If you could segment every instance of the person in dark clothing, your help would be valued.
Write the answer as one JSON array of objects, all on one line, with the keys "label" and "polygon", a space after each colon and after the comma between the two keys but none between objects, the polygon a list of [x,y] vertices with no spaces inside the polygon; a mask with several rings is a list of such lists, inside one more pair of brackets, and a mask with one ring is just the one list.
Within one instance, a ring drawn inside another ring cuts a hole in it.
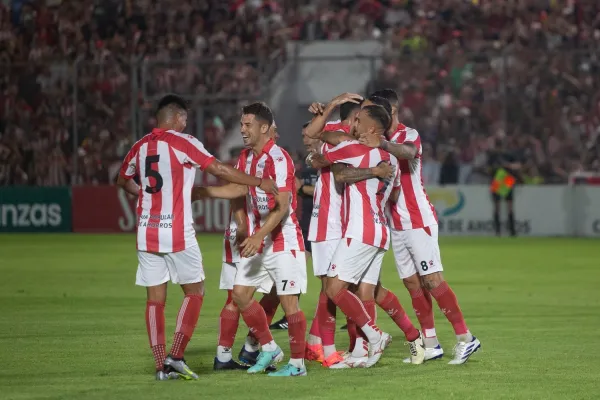
[{"label": "person in dark clothing", "polygon": [[[508,174],[507,179],[519,180],[521,166],[521,162],[517,153],[508,149],[504,140],[498,139],[494,150],[490,151],[488,159],[488,164],[493,181],[492,188],[496,184],[500,186],[506,185],[506,182],[499,181],[497,173],[502,169]],[[492,197],[494,204],[494,225],[497,236],[501,235],[500,210],[500,205],[503,198],[506,202],[508,211],[508,227],[511,236],[516,236],[516,231],[513,204],[514,194],[514,186],[510,184],[510,189],[505,193],[492,190]]]},{"label": "person in dark clothing", "polygon": [[[315,187],[318,177],[318,170],[303,164],[303,168],[296,172],[297,193],[300,203],[301,212],[300,225],[302,231],[306,253],[309,257],[311,254],[311,242],[307,240],[313,206],[313,196]],[[283,318],[271,324],[269,329],[284,330],[288,328],[288,323],[284,314]],[[305,143],[309,152],[314,149],[307,147],[313,145],[314,140],[310,139],[310,144],[306,140]],[[303,130],[309,124],[305,123],[303,126]]]}]

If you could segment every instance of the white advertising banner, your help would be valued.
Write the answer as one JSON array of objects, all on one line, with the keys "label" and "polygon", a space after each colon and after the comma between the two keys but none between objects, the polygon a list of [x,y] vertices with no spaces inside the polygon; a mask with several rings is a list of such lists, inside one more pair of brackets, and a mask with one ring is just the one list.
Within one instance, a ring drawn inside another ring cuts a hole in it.
[{"label": "white advertising banner", "polygon": [[576,226],[575,232],[572,233],[577,236],[596,237],[600,237],[600,187],[596,186],[588,186],[583,185],[574,187],[574,200],[575,204],[574,209],[574,218]]},{"label": "white advertising banner", "polygon": [[[520,186],[515,188],[514,197],[514,209],[517,233],[521,236],[557,236],[574,234],[574,223],[570,217],[574,211],[573,194],[573,186]],[[458,185],[456,186],[433,186],[426,188],[430,201],[435,207],[438,214],[441,235],[495,235],[493,219],[493,202],[488,185]],[[508,214],[505,202],[501,202],[501,220],[503,232],[508,232],[507,225]]]}]

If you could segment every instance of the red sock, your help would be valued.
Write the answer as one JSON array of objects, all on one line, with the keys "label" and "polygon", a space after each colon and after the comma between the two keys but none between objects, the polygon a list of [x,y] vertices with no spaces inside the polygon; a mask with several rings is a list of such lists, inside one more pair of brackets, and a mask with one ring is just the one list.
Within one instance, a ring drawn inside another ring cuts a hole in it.
[{"label": "red sock", "polygon": [[185,350],[192,336],[198,320],[203,301],[203,295],[186,295],[184,299],[178,315],[175,335],[172,347],[170,353],[175,359],[182,358]]},{"label": "red sock", "polygon": [[456,297],[452,290],[445,281],[437,287],[430,291],[431,295],[435,298],[440,308],[448,320],[452,325],[456,335],[462,335],[467,333],[468,329]]},{"label": "red sock", "polygon": [[[267,325],[270,325],[276,313],[278,307],[280,303],[278,297],[263,296],[259,303],[263,309],[266,317]],[[249,331],[248,336],[258,341],[258,339],[255,334]]]},{"label": "red sock", "polygon": [[409,290],[412,301],[413,308],[420,324],[421,330],[426,338],[429,337],[436,337],[431,296],[428,291],[421,288],[414,290]]},{"label": "red sock", "polygon": [[164,311],[165,303],[147,301],[145,316],[147,330],[150,344],[155,362],[156,371],[162,370],[165,358],[166,358],[165,321]]},{"label": "red sock", "polygon": [[392,319],[403,332],[405,334],[407,341],[413,341],[419,337],[419,333],[410,320],[395,294],[388,290],[386,297],[378,304]]},{"label": "red sock", "polygon": [[364,306],[358,297],[346,289],[341,289],[338,293],[332,300],[342,311],[347,316],[354,320],[359,328],[367,324],[375,326],[374,324],[366,311]]},{"label": "red sock", "polygon": [[233,303],[232,292],[232,290],[227,290],[227,297],[225,305],[226,306],[232,303]]},{"label": "red sock", "polygon": [[221,311],[219,323],[219,328],[218,345],[223,347],[230,348],[233,346],[239,323],[239,319],[240,315],[239,311],[232,311],[225,307]]},{"label": "red sock", "polygon": [[356,339],[359,337],[358,330],[358,329],[355,322],[348,317],[346,317],[348,336],[349,334],[349,351],[352,352],[356,343]]},{"label": "red sock", "polygon": [[287,316],[288,326],[288,331],[290,346],[290,354],[292,359],[303,359],[304,357],[306,342],[306,332],[307,324],[305,316],[302,311],[298,311],[297,313]]},{"label": "red sock", "polygon": [[270,325],[275,315],[280,303],[279,298],[270,296],[264,296],[259,303],[263,309],[267,320],[267,324]]},{"label": "red sock", "polygon": [[319,297],[318,316],[318,322],[323,346],[335,345],[336,314],[336,304],[328,298],[323,292]]},{"label": "red sock", "polygon": [[250,331],[257,340],[262,345],[266,344],[273,340],[268,324],[264,309],[261,307],[259,303],[252,299],[250,306],[244,311],[241,314],[245,322],[250,329]]},{"label": "red sock", "polygon": [[324,296],[327,300],[327,296],[322,291],[319,296],[319,298],[313,319],[311,325],[309,333],[310,335],[321,338],[321,336],[319,326],[320,325],[319,318],[320,309],[322,306],[322,299]]}]

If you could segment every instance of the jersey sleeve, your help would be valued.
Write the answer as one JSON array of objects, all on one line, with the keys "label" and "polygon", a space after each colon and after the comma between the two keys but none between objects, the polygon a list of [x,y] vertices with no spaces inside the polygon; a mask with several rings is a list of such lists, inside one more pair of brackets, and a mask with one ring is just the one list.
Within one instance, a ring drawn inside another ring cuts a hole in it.
[{"label": "jersey sleeve", "polygon": [[130,149],[125,158],[122,164],[120,171],[120,176],[125,179],[129,179],[133,178],[136,174],[137,168],[137,160],[138,146],[135,146]]},{"label": "jersey sleeve", "polygon": [[283,191],[292,191],[295,185],[295,168],[292,160],[290,156],[286,154],[276,154],[271,157],[273,163],[275,180],[277,186],[280,192]]},{"label": "jersey sleeve", "polygon": [[347,141],[341,143],[325,152],[324,157],[331,163],[341,163],[350,165],[355,167],[359,167],[363,157],[371,149],[354,141]]},{"label": "jersey sleeve", "polygon": [[214,156],[206,150],[204,146],[199,140],[189,134],[182,138],[184,139],[186,144],[183,150],[183,154],[179,157],[182,164],[188,163],[199,169],[204,170],[213,162],[217,159]]},{"label": "jersey sleeve", "polygon": [[413,144],[417,149],[417,157],[420,157],[422,153],[422,149],[420,136],[417,131],[418,130],[412,129],[407,129],[406,134],[406,135],[403,140],[398,143],[403,144]]}]

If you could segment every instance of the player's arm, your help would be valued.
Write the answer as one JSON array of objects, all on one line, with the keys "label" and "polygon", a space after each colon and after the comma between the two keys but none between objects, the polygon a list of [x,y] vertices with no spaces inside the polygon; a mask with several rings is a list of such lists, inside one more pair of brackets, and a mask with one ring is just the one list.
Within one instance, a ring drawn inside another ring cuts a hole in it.
[{"label": "player's arm", "polygon": [[317,139],[319,138],[330,116],[338,106],[347,102],[352,102],[358,104],[363,100],[361,95],[349,93],[343,93],[330,101],[321,113],[317,113],[310,123],[305,129],[305,134],[309,137]]},{"label": "player's arm", "polygon": [[117,179],[117,185],[121,187],[126,192],[134,196],[138,196],[139,194],[140,187],[135,183],[133,179],[129,178],[126,178],[120,175],[119,175]]},{"label": "player's arm", "polygon": [[275,206],[267,216],[263,224],[252,236],[248,238],[240,245],[242,257],[251,257],[257,253],[266,236],[270,234],[280,223],[288,211],[289,210],[291,194],[287,191],[284,191],[275,196],[276,204]]},{"label": "player's arm", "polygon": [[401,189],[398,187],[399,188],[394,188],[391,193],[388,201],[394,204],[396,204],[398,201]]},{"label": "player's arm", "polygon": [[313,168],[317,169],[321,169],[330,166],[332,163],[322,154],[314,153],[310,153],[306,159],[306,163]]},{"label": "player's arm", "polygon": [[368,134],[360,137],[359,142],[369,147],[375,148],[379,148],[391,154],[399,159],[407,160],[411,160],[417,157],[418,153],[418,149],[414,142],[396,143],[392,143],[379,136]]},{"label": "player's arm", "polygon": [[[206,169],[207,172],[221,179],[229,182],[233,184],[252,186],[259,187],[268,194],[277,194],[278,190],[275,182],[269,179],[263,179],[246,174],[232,167],[217,160],[214,160]],[[241,196],[230,197],[216,196],[214,197],[231,198],[239,197]],[[241,191],[238,187],[237,192]],[[245,189],[247,193],[247,188],[245,188]]]},{"label": "player's arm", "polygon": [[117,185],[130,194],[134,196],[139,196],[140,187],[133,179],[137,172],[137,153],[139,149],[138,143],[133,146],[127,154],[122,164],[117,180]]},{"label": "player's arm", "polygon": [[233,218],[237,226],[235,243],[238,244],[243,242],[247,238],[248,234],[248,225],[246,216],[245,203],[245,199],[241,197],[236,199],[231,199],[230,204]]},{"label": "player's arm", "polygon": [[327,143],[333,145],[331,146],[336,146],[345,141],[354,140],[349,135],[344,132],[338,131],[327,131],[325,132],[321,132],[319,139],[320,140]]},{"label": "player's arm", "polygon": [[314,186],[302,184],[302,182],[300,179],[296,178],[296,184],[299,189],[298,188],[297,194],[300,196],[312,197],[314,194],[314,190],[315,190]]},{"label": "player's arm", "polygon": [[394,176],[394,169],[388,162],[381,162],[378,166],[371,168],[357,168],[342,164],[336,164],[332,165],[331,169],[334,175],[334,179],[339,183],[350,184],[373,178],[390,179]]},{"label": "player's arm", "polygon": [[[274,194],[278,193],[278,189],[273,181],[268,179],[263,179],[243,173],[231,166],[222,163],[206,150],[201,142],[192,136],[188,136],[186,139],[185,155],[178,154],[182,163],[189,163],[221,179],[231,183],[256,187],[260,187],[264,191],[270,194]],[[234,198],[239,196],[233,197],[221,197],[224,198]]]},{"label": "player's arm", "polygon": [[196,187],[192,188],[192,201],[209,198],[236,199],[245,196],[248,192],[248,186],[232,183],[230,183],[222,186],[216,186]]}]

